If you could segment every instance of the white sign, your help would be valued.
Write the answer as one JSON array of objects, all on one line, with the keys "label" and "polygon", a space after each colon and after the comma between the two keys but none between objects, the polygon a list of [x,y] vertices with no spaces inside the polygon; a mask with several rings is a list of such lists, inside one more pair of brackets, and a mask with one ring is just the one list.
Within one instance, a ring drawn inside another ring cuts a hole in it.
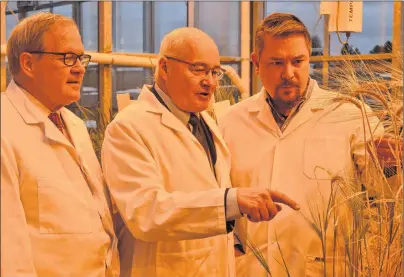
[{"label": "white sign", "polygon": [[329,28],[329,32],[362,32],[363,5],[363,1],[345,1],[343,2],[339,1],[337,2],[321,2],[320,7],[320,14],[326,14],[330,15]]}]

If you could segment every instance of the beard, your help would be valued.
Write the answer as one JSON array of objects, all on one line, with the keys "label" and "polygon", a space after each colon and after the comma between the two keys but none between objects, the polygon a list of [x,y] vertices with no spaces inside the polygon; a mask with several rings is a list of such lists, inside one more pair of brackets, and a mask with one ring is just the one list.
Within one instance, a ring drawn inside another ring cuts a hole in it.
[{"label": "beard", "polygon": [[300,90],[300,85],[298,82],[294,82],[290,80],[283,79],[281,84],[277,85],[275,89],[275,93],[273,99],[275,105],[282,108],[286,109],[290,109],[292,108],[300,102],[302,96]]}]

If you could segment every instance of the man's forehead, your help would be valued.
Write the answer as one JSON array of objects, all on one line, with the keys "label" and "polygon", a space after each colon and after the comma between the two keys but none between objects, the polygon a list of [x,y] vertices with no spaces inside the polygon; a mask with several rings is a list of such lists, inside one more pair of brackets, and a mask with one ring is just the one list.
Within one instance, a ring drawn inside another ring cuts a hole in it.
[{"label": "man's forehead", "polygon": [[286,57],[291,58],[296,58],[302,56],[307,56],[309,51],[306,44],[306,40],[304,36],[299,34],[297,35],[292,35],[283,37],[279,36],[266,36],[262,53],[263,54],[268,57],[275,58],[282,58]]},{"label": "man's forehead", "polygon": [[183,28],[174,31],[170,36],[169,40],[166,41],[167,45],[166,51],[164,51],[164,55],[170,56],[179,59],[189,62],[194,63],[203,63],[208,65],[211,67],[218,65],[220,65],[220,58],[217,47],[215,43],[208,35],[197,29],[191,28]]},{"label": "man's forehead", "polygon": [[44,35],[45,44],[47,48],[51,48],[55,50],[59,50],[64,49],[69,50],[80,49],[84,47],[81,41],[81,37],[78,30],[75,25],[71,24],[64,24],[57,26],[52,26]]},{"label": "man's forehead", "polygon": [[282,44],[290,42],[296,43],[297,42],[306,42],[306,39],[304,35],[299,33],[295,33],[297,34],[280,35],[276,35],[266,34],[264,37],[264,42],[272,42],[271,45],[274,46],[283,47],[279,44]]},{"label": "man's forehead", "polygon": [[65,23],[55,24],[53,25],[45,32],[52,36],[57,36],[61,37],[65,36],[70,33],[76,32],[79,33],[77,26],[72,23],[68,22],[63,22]]},{"label": "man's forehead", "polygon": [[189,46],[189,51],[187,52],[188,58],[192,60],[194,62],[199,62],[207,64],[212,66],[221,64],[220,63],[220,58],[216,45],[199,43],[201,44],[193,44],[190,48]]}]

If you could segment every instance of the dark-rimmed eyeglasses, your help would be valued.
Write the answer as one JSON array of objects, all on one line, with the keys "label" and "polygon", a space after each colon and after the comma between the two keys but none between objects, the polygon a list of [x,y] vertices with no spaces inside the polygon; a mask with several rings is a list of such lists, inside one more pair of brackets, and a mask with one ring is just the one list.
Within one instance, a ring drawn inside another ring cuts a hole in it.
[{"label": "dark-rimmed eyeglasses", "polygon": [[189,65],[189,69],[194,75],[198,76],[203,77],[209,74],[209,72],[212,72],[212,76],[218,79],[221,79],[226,71],[226,70],[218,66],[211,68],[207,65],[203,63],[191,63],[174,57],[168,56],[164,56],[168,59],[183,63]]},{"label": "dark-rimmed eyeglasses", "polygon": [[68,52],[69,53],[56,52],[36,51],[32,51],[27,53],[36,54],[49,54],[63,56],[63,61],[65,65],[69,66],[73,66],[76,64],[77,60],[80,60],[81,64],[85,67],[87,67],[91,59],[91,56],[87,54],[78,55],[74,53]]}]

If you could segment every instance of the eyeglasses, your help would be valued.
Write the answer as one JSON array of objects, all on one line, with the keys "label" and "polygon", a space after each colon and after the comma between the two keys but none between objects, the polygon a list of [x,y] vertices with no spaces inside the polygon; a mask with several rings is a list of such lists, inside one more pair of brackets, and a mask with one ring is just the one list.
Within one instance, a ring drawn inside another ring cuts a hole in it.
[{"label": "eyeglasses", "polygon": [[212,72],[212,76],[218,78],[216,79],[221,79],[226,71],[226,70],[218,66],[216,67],[211,68],[207,65],[203,63],[191,63],[183,60],[168,56],[164,56],[168,59],[183,63],[189,65],[189,69],[194,75],[203,77],[209,74],[209,72]]},{"label": "eyeglasses", "polygon": [[47,54],[58,55],[63,56],[63,61],[65,65],[69,66],[73,66],[76,64],[77,60],[80,60],[81,64],[85,67],[87,67],[91,59],[91,56],[86,54],[78,55],[74,53],[68,53],[54,52],[36,51],[32,51],[28,53],[35,54]]}]

